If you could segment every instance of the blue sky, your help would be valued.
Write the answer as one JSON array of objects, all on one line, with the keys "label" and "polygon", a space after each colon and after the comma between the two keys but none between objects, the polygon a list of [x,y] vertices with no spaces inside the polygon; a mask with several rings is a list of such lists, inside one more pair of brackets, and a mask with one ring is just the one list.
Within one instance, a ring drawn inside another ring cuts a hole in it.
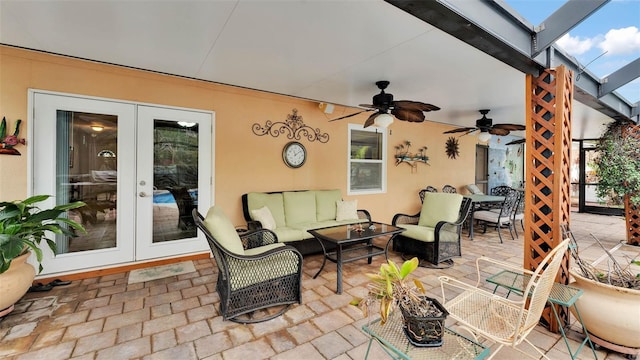
[{"label": "blue sky", "polygon": [[[570,32],[557,41],[557,45],[576,58],[583,66],[588,64],[587,69],[592,73],[602,78],[634,60],[640,57],[640,0],[612,0],[571,30]],[[534,25],[538,25],[567,1],[565,0],[505,0],[506,3]],[[615,90],[632,103],[640,101],[640,78],[635,80]]]}]

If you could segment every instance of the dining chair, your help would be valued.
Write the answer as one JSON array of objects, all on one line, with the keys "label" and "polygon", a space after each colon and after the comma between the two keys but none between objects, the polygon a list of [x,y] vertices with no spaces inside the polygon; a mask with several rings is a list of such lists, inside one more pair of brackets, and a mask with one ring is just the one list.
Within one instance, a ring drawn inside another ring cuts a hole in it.
[{"label": "dining chair", "polygon": [[506,194],[505,199],[502,203],[499,211],[487,210],[477,210],[473,212],[474,220],[483,225],[483,232],[486,233],[487,225],[491,224],[495,226],[498,232],[501,244],[503,241],[500,229],[506,226],[509,230],[512,239],[515,239],[513,233],[513,226],[514,222],[512,218],[519,196],[519,191],[512,189]]},{"label": "dining chair", "polygon": [[427,187],[419,191],[419,195],[421,203],[425,202],[424,201],[425,193],[427,192],[436,193],[438,192],[437,188],[436,188],[432,186],[427,186]]},{"label": "dining chair", "polygon": [[519,222],[523,231],[524,231],[524,218],[525,196],[525,192],[517,190],[519,196],[517,201],[517,205],[515,206],[513,214],[512,219],[514,223],[513,228],[517,238],[519,237],[515,223]]},{"label": "dining chair", "polygon": [[442,192],[447,193],[457,193],[457,189],[456,188],[452,186],[447,184],[448,185],[444,185],[442,189]]},{"label": "dining chair", "polygon": [[[460,328],[469,331],[477,341],[480,337],[499,344],[493,351],[489,359],[493,358],[503,347],[507,346],[527,356],[536,359],[542,358],[549,359],[540,349],[531,343],[527,338],[539,322],[555,281],[559,269],[568,247],[570,239],[565,239],[547,254],[534,272],[508,263],[502,262],[486,257],[481,257],[476,260],[477,283],[473,285],[445,276],[440,276],[443,304],[448,312],[450,317],[458,322]],[[481,286],[481,274],[494,273],[496,268],[501,268],[530,276],[529,281],[525,284],[522,298],[512,300],[498,295]],[[527,343],[538,353],[534,356],[524,351],[519,347],[523,342]],[[481,269],[480,262],[488,262],[490,269]]]}]

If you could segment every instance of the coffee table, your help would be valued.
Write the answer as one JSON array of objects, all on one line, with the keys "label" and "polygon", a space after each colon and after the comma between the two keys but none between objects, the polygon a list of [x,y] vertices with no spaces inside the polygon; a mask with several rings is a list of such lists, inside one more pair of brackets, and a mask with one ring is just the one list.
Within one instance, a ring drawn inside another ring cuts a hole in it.
[{"label": "coffee table", "polygon": [[[359,224],[341,225],[310,230],[307,231],[314,236],[319,241],[324,253],[322,265],[314,277],[315,278],[320,274],[326,263],[327,259],[337,264],[337,294],[342,294],[342,264],[366,258],[367,258],[370,265],[374,256],[383,254],[387,255],[388,247],[394,236],[406,229],[378,222],[366,222]],[[385,248],[374,245],[372,241],[375,237],[391,235]],[[335,251],[327,252],[324,242],[337,246]]]},{"label": "coffee table", "polygon": [[409,360],[413,359],[444,360],[456,359],[477,360],[486,358],[490,352],[488,348],[448,328],[445,328],[442,345],[437,347],[417,347],[411,344],[408,339],[403,330],[403,322],[399,311],[393,311],[384,325],[380,325],[380,319],[376,320],[369,324],[363,326],[362,330],[366,333],[371,336],[369,342],[365,359],[368,358],[372,343],[375,340],[381,344],[384,351],[394,359],[404,359]]}]

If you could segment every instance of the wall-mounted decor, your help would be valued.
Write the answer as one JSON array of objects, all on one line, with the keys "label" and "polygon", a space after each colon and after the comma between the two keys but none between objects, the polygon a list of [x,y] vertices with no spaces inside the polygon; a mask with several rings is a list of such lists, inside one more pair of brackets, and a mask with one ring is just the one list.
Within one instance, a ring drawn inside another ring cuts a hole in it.
[{"label": "wall-mounted decor", "polygon": [[19,129],[21,122],[20,118],[16,121],[15,130],[13,135],[6,135],[7,124],[5,116],[0,124],[0,154],[15,155],[21,155],[19,151],[13,147],[19,144],[25,144],[25,139],[18,139]]},{"label": "wall-mounted decor", "polygon": [[397,166],[401,163],[405,163],[409,165],[414,169],[416,169],[418,163],[424,163],[428,165],[429,158],[426,154],[427,146],[421,147],[416,154],[410,152],[411,141],[405,139],[404,143],[397,145],[394,147],[396,151],[395,157],[396,161],[395,165]]},{"label": "wall-mounted decor", "polygon": [[310,142],[317,141],[324,143],[329,142],[329,135],[326,133],[322,133],[319,128],[314,129],[304,124],[302,116],[297,115],[298,109],[292,109],[292,113],[288,115],[284,122],[273,122],[269,120],[263,126],[258,123],[253,124],[252,129],[255,135],[262,136],[268,134],[273,137],[277,137],[285,133],[288,139],[299,140],[303,137],[306,137]]},{"label": "wall-mounted decor", "polygon": [[454,137],[449,137],[446,142],[446,153],[448,157],[452,159],[456,159],[459,155],[459,144],[458,140]]}]

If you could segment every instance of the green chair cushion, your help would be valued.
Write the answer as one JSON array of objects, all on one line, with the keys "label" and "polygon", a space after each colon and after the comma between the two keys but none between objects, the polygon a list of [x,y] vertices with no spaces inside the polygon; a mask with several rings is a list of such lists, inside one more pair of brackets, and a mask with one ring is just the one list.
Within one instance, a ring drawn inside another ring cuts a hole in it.
[{"label": "green chair cushion", "polygon": [[287,226],[300,223],[315,222],[316,221],[316,196],[314,191],[302,191],[298,192],[283,192],[284,204],[284,208]]},{"label": "green chair cushion", "polygon": [[463,196],[459,194],[443,193],[432,193],[426,192],[420,215],[418,225],[431,227],[435,227],[437,223],[441,221],[454,222],[458,219],[459,213],[463,198]]},{"label": "green chair cushion", "polygon": [[215,206],[210,208],[203,222],[216,241],[227,250],[238,255],[244,255],[244,249],[240,238],[234,226],[224,213],[221,208]]}]

